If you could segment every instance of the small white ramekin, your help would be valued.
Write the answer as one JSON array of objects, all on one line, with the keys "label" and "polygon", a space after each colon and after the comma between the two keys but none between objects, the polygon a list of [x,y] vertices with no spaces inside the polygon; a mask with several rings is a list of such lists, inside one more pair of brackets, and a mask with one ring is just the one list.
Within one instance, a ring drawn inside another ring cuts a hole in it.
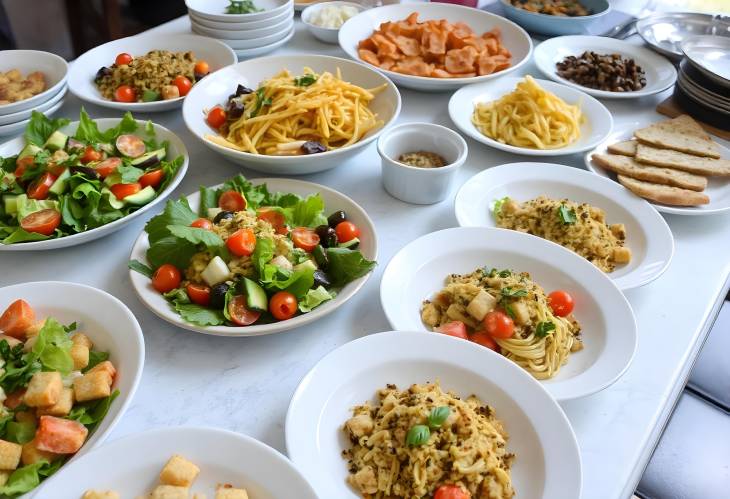
[{"label": "small white ramekin", "polygon": [[[455,177],[458,170],[466,160],[468,149],[466,142],[460,135],[452,130],[440,125],[416,122],[394,126],[383,132],[377,143],[377,150],[381,157],[383,185],[388,193],[405,202],[416,204],[432,204],[444,200],[449,194]],[[434,168],[424,168],[409,166],[396,160],[402,154],[416,151],[428,151],[441,155],[447,162],[446,166]]]},{"label": "small white ramekin", "polygon": [[342,1],[329,1],[312,4],[301,11],[301,20],[307,27],[312,35],[321,41],[332,44],[338,44],[338,38],[339,28],[326,28],[312,24],[311,19],[313,15],[326,6],[339,6],[344,5],[353,7],[357,9],[359,14],[364,11],[365,7],[357,3]]}]

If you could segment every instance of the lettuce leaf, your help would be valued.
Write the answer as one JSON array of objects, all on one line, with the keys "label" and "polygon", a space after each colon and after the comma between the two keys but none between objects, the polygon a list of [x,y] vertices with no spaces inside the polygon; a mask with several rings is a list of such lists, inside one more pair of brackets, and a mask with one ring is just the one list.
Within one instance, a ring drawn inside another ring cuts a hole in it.
[{"label": "lettuce leaf", "polygon": [[35,241],[45,240],[50,238],[52,236],[46,236],[41,234],[28,232],[21,228],[17,228],[6,237],[2,241],[3,244],[10,244],[22,242]]},{"label": "lettuce leaf", "polygon": [[79,125],[75,134],[75,138],[81,141],[92,144],[107,143],[113,143],[119,135],[136,132],[138,124],[130,112],[126,112],[116,127],[113,127],[102,132],[98,128],[96,122],[90,118],[87,112],[82,108],[80,114]]},{"label": "lettuce leaf", "polygon": [[6,440],[17,443],[22,445],[34,439],[36,431],[36,424],[32,421],[19,422],[11,421],[6,424],[6,432],[3,438]]},{"label": "lettuce leaf", "polygon": [[102,351],[90,350],[89,355],[89,361],[86,367],[82,369],[82,374],[87,372],[100,363],[108,360],[110,355],[109,352]]},{"label": "lettuce leaf", "polygon": [[298,307],[303,314],[309,312],[323,303],[332,299],[336,296],[336,293],[329,291],[322,286],[318,286],[317,288],[308,290],[304,298],[299,302]]},{"label": "lettuce leaf", "polygon": [[106,416],[112,403],[120,394],[119,390],[115,390],[109,396],[101,399],[87,402],[79,403],[74,406],[66,419],[71,419],[85,425],[91,434]]},{"label": "lettuce leaf", "polygon": [[329,263],[327,273],[331,279],[333,286],[340,287],[370,272],[377,264],[376,262],[367,260],[359,251],[355,251],[344,248],[327,248],[327,254]]},{"label": "lettuce leaf", "polygon": [[314,282],[314,269],[310,267],[304,267],[291,271],[280,268],[272,264],[267,263],[264,267],[263,272],[260,276],[260,282],[266,290],[271,291],[285,290],[293,294],[298,300],[302,298],[312,286]]},{"label": "lettuce leaf", "polygon": [[70,121],[64,118],[52,119],[48,118],[44,114],[37,111],[33,111],[29,122],[24,133],[24,137],[27,142],[42,147],[53,132],[67,125]]},{"label": "lettuce leaf", "polygon": [[207,308],[196,304],[175,304],[174,308],[186,322],[187,322],[201,326],[213,326],[225,324],[225,317],[222,311]]},{"label": "lettuce leaf", "polygon": [[62,375],[66,375],[73,370],[73,360],[70,353],[72,342],[63,326],[52,318],[48,318],[39,332],[36,340],[31,351],[31,358],[39,360],[44,370],[53,371],[59,371]]},{"label": "lettuce leaf", "polygon": [[152,218],[145,226],[145,231],[148,233],[151,246],[157,241],[163,238],[171,236],[167,226],[176,225],[189,226],[198,216],[192,211],[186,198],[182,197],[178,201],[168,200],[162,213]]},{"label": "lettuce leaf", "polygon": [[315,227],[320,225],[327,224],[327,219],[324,213],[325,206],[322,198],[319,194],[315,194],[300,200],[284,210],[288,215],[287,220],[290,226],[295,227]]}]

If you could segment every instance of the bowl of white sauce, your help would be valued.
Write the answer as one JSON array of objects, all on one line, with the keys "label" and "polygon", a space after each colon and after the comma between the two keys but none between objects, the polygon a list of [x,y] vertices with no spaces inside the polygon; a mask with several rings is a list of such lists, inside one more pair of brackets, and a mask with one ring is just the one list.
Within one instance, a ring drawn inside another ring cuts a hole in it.
[{"label": "bowl of white sauce", "polygon": [[330,1],[311,5],[304,9],[301,14],[301,18],[313,36],[326,43],[338,44],[338,32],[340,28],[347,20],[365,10],[363,6],[355,3],[343,1]]}]

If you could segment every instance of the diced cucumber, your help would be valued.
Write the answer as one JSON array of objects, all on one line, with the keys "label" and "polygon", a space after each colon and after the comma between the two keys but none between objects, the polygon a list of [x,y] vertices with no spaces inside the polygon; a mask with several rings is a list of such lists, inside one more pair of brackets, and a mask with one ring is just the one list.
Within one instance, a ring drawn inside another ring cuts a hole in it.
[{"label": "diced cucumber", "polygon": [[208,218],[213,219],[222,211],[223,211],[221,208],[217,207],[207,208],[207,214]]},{"label": "diced cucumber", "polygon": [[61,149],[65,148],[68,136],[59,130],[56,130],[50,135],[44,145],[44,149],[45,148],[52,152]]},{"label": "diced cucumber", "polygon": [[339,244],[338,247],[352,250],[357,249],[360,243],[360,242],[359,238],[354,238],[350,240]]},{"label": "diced cucumber", "polygon": [[35,156],[38,152],[42,151],[42,148],[37,146],[34,144],[27,144],[21,151],[18,155],[16,159],[21,159],[28,156]]},{"label": "diced cucumber", "polygon": [[132,160],[130,163],[132,165],[141,168],[147,168],[156,164],[163,160],[167,154],[165,147],[149,152]]},{"label": "diced cucumber", "polygon": [[13,215],[17,213],[17,201],[18,195],[6,194],[3,197],[4,209],[5,213],[9,215]]},{"label": "diced cucumber", "polygon": [[249,309],[260,311],[266,311],[268,308],[268,299],[265,291],[259,284],[252,280],[244,277],[244,285],[247,298],[247,305]]},{"label": "diced cucumber", "polygon": [[101,190],[102,196],[106,196],[108,200],[110,206],[114,209],[120,209],[124,207],[126,201],[117,199],[115,195],[111,191],[108,187],[104,186]]},{"label": "diced cucumber", "polygon": [[314,271],[315,270],[317,270],[317,266],[315,262],[311,260],[307,260],[293,267],[295,271],[303,269],[309,268]]},{"label": "diced cucumber", "polygon": [[52,185],[48,191],[58,196],[64,193],[66,189],[68,184],[68,180],[71,176],[70,169],[66,168],[56,180]]},{"label": "diced cucumber", "polygon": [[123,200],[126,204],[142,205],[146,204],[152,200],[155,196],[155,192],[154,188],[148,185],[135,194],[130,195],[125,197]]},{"label": "diced cucumber", "polygon": [[327,254],[325,248],[321,245],[317,245],[312,252],[316,262],[319,267],[326,270],[329,263]]}]

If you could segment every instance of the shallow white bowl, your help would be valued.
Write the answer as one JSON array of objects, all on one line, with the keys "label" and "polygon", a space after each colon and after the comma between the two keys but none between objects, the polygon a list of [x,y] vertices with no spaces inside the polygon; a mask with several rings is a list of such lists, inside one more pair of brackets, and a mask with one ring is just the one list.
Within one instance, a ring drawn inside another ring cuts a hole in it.
[{"label": "shallow white bowl", "polygon": [[28,99],[5,105],[0,106],[0,115],[5,115],[35,108],[49,99],[58,92],[67,80],[69,69],[67,62],[57,55],[47,52],[31,50],[6,50],[0,52],[0,72],[6,72],[13,69],[18,69],[24,77],[29,73],[36,71],[44,72],[48,89]]},{"label": "shallow white bowl", "polygon": [[[637,328],[633,312],[627,300],[609,277],[589,262],[576,254],[552,242],[526,234],[510,230],[478,227],[459,227],[431,233],[408,244],[393,257],[384,272],[381,284],[381,303],[392,328],[400,330],[427,330],[421,319],[420,313],[422,302],[443,288],[446,277],[451,273],[464,274],[485,266],[529,272],[533,280],[547,292],[560,289],[568,291],[575,300],[574,315],[582,326],[583,350],[570,355],[567,362],[554,378],[540,382],[554,398],[560,401],[583,397],[606,388],[616,381],[631,364],[637,345]],[[485,356],[484,363],[489,364],[492,352],[480,346]]]},{"label": "shallow white bowl", "polygon": [[[230,159],[251,169],[272,174],[296,175],[313,173],[334,168],[378,137],[382,131],[397,119],[401,106],[401,97],[396,87],[386,77],[362,64],[334,57],[315,55],[294,55],[290,56],[273,56],[241,62],[210,75],[194,86],[185,101],[183,108],[183,118],[189,130],[208,147]],[[377,95],[371,104],[371,108],[384,123],[383,127],[371,131],[358,142],[350,146],[318,154],[294,156],[272,156],[251,154],[218,145],[203,137],[216,132],[206,123],[205,111],[217,105],[223,104],[239,83],[254,89],[264,80],[287,68],[292,74],[300,74],[306,66],[318,73],[325,71],[335,73],[340,68],[343,79],[364,88],[372,88],[386,83],[386,88]]]},{"label": "shallow white bowl", "polygon": [[294,26],[285,37],[274,43],[260,47],[247,49],[238,49],[234,51],[239,60],[257,57],[271,52],[284,45],[292,39],[296,31]]},{"label": "shallow white bowl", "polygon": [[239,22],[215,21],[197,15],[193,12],[189,10],[189,15],[191,23],[208,28],[224,31],[243,31],[267,27],[272,24],[278,23],[288,18],[293,18],[294,14],[294,8],[290,7],[271,17],[259,20],[255,20]]},{"label": "shallow white bowl", "polygon": [[[20,135],[25,129],[30,122],[30,118],[16,122],[3,125],[0,125],[0,136],[7,136]],[[56,113],[63,105],[63,100],[57,101],[57,102],[44,112],[45,115],[49,117]]]},{"label": "shallow white bowl", "polygon": [[63,85],[56,94],[52,95],[48,100],[40,104],[34,108],[21,111],[14,113],[4,115],[0,115],[0,125],[5,125],[18,123],[18,122],[30,119],[33,111],[37,111],[43,113],[45,113],[57,104],[64,96],[67,90],[67,85]]},{"label": "shallow white bowl", "polygon": [[473,394],[492,407],[510,435],[506,448],[516,455],[511,473],[513,485],[518,497],[534,499],[578,499],[581,488],[581,462],[576,438],[563,411],[544,389],[529,374],[499,355],[472,343],[438,334],[396,331],[365,336],[336,349],[321,360],[301,381],[291,401],[286,420],[286,443],[289,456],[308,478],[321,498],[356,499],[361,497],[347,482],[347,462],[340,453],[350,446],[342,426],[352,415],[351,408],[367,401],[376,402],[376,391],[390,383],[404,389],[413,384],[440,381],[442,389],[453,391],[463,397]]},{"label": "shallow white bowl", "polygon": [[[658,212],[680,215],[707,215],[723,213],[730,211],[730,179],[721,177],[708,177],[708,184],[704,192],[709,196],[710,200],[709,204],[693,207],[687,207],[671,206],[657,203],[649,202]],[[606,154],[608,145],[630,139],[634,131],[647,126],[659,120],[657,117],[648,117],[624,124],[618,128],[604,141],[593,150],[585,154],[584,159],[587,168],[594,173],[616,181],[616,175],[595,164],[591,158],[592,154]],[[730,159],[730,149],[717,141],[722,159]]]},{"label": "shallow white bowl", "polygon": [[[55,476],[61,477],[91,450],[103,442],[129,407],[141,378],[145,355],[144,340],[141,327],[132,313],[120,300],[101,290],[77,283],[47,281],[18,284],[0,288],[0,309],[3,310],[16,299],[25,299],[33,308],[37,318],[53,317],[63,324],[78,323],[78,330],[88,335],[97,350],[110,352],[110,360],[118,370],[113,388],[118,389],[120,394],[111,405],[108,413],[100,425],[70,462],[64,465]],[[28,495],[33,496],[36,491],[31,491]]]},{"label": "shallow white bowl", "polygon": [[[162,319],[178,327],[205,334],[239,337],[271,334],[285,331],[313,322],[337,309],[354,296],[370,277],[370,273],[348,284],[340,290],[335,298],[323,304],[311,312],[280,322],[242,327],[216,326],[203,327],[185,322],[171,307],[168,301],[151,286],[150,279],[130,269],[130,277],[134,290],[145,306]],[[256,185],[266,184],[270,192],[289,192],[305,196],[318,193],[323,197],[327,214],[340,210],[346,211],[348,217],[361,231],[361,238],[360,250],[366,259],[377,260],[377,237],[374,225],[364,209],[347,196],[325,186],[299,180],[275,178],[259,178],[250,180]],[[148,235],[143,231],[134,244],[130,257],[146,263],[146,252],[149,247]],[[195,192],[186,197],[193,211],[197,212],[200,200],[199,193]]]},{"label": "shallow white bowl", "polygon": [[[578,89],[597,98],[614,99],[631,99],[655,94],[665,90],[673,85],[677,77],[677,70],[667,59],[646,48],[625,41],[607,37],[597,36],[561,36],[544,41],[535,48],[534,55],[535,64],[542,73],[552,80]],[[609,54],[618,53],[625,58],[632,58],[644,70],[646,77],[646,86],[640,90],[629,92],[613,92],[594,89],[575,83],[563,78],[557,74],[556,63],[560,62],[568,56],[574,56],[578,57],[585,51],[591,51],[601,54]]]},{"label": "shallow white bowl", "polygon": [[[143,432],[116,440],[68,466],[66,470],[51,478],[41,491],[47,493],[46,497],[55,497],[59,499],[78,499],[89,489],[118,491],[124,498],[139,497],[148,493],[159,483],[159,473],[172,454],[180,454],[202,468],[190,491],[206,493],[207,497],[212,497],[217,486],[223,483],[245,488],[251,498],[260,499],[292,498],[305,499],[317,499],[316,495],[304,477],[285,456],[265,444],[250,437],[227,430],[201,427],[174,427]],[[63,496],[58,496],[59,491],[63,491]]]},{"label": "shallow white bowl", "polygon": [[[160,101],[127,103],[104,99],[94,83],[94,79],[99,68],[111,66],[119,53],[126,52],[135,57],[145,55],[152,50],[167,50],[175,52],[192,50],[197,58],[207,61],[212,72],[237,62],[236,56],[232,49],[222,42],[207,37],[183,34],[169,35],[144,34],[112,41],[94,48],[85,53],[74,62],[69,73],[69,87],[71,92],[82,100],[101,106],[128,111],[156,112],[173,109],[180,106],[185,97]],[[209,78],[212,74],[203,79]]]},{"label": "shallow white bowl", "polygon": [[674,240],[670,229],[665,220],[645,201],[635,196],[616,183],[576,168],[548,163],[513,163],[499,166],[482,171],[471,178],[461,187],[455,198],[455,215],[461,227],[497,227],[492,211],[494,201],[508,196],[520,203],[544,195],[556,199],[566,198],[578,203],[588,203],[605,211],[607,223],[624,223],[627,233],[626,246],[633,252],[630,263],[618,266],[609,276],[620,289],[625,290],[645,285],[661,276],[669,266],[674,252]]},{"label": "shallow white bowl", "polygon": [[[176,175],[165,189],[153,200],[127,216],[100,227],[76,234],[60,238],[13,244],[0,244],[0,251],[17,251],[54,249],[82,244],[110,234],[118,230],[135,218],[145,213],[153,207],[167,198],[182,180],[187,170],[189,162],[189,155],[183,142],[173,133],[161,125],[153,124],[159,142],[169,141],[168,158],[173,159],[182,154],[184,160]],[[0,145],[0,157],[8,156],[16,154],[24,147],[25,141],[23,137],[19,137]],[[101,131],[117,126],[121,118],[101,118],[94,120]],[[75,121],[60,130],[67,134],[73,136],[80,122]],[[146,121],[138,120],[141,126],[145,125]]]},{"label": "shallow white bowl", "polygon": [[186,0],[185,3],[189,11],[198,17],[219,22],[246,22],[264,20],[269,20],[289,8],[293,8],[293,0],[253,0],[256,7],[264,11],[247,14],[226,14],[225,9],[230,4],[229,0]]},{"label": "shallow white bowl", "polygon": [[[456,174],[467,158],[468,147],[464,139],[457,133],[443,126],[427,123],[407,123],[392,127],[384,132],[378,140],[377,147],[381,160],[383,184],[388,193],[405,202],[419,204],[432,204],[443,200],[450,192]],[[401,154],[415,151],[426,151],[440,154],[449,164],[436,168],[422,168],[410,166],[396,161]]]},{"label": "shallow white bowl", "polygon": [[267,48],[285,39],[294,29],[294,21],[293,18],[284,21],[282,26],[277,28],[273,33],[263,36],[263,35],[252,37],[229,39],[218,38],[218,40],[224,43],[235,50],[240,50],[262,48]]},{"label": "shallow white bowl", "polygon": [[195,21],[191,21],[192,31],[204,36],[212,37],[224,42],[235,48],[227,42],[237,40],[254,40],[260,38],[282,33],[287,33],[290,31],[294,21],[293,16],[285,16],[279,21],[266,23],[268,24],[259,28],[247,29],[227,30],[211,28],[197,24]]},{"label": "shallow white bowl", "polygon": [[349,6],[354,8],[361,12],[365,10],[365,7],[356,3],[344,1],[328,1],[326,2],[314,3],[303,9],[301,13],[301,20],[307,27],[314,37],[326,43],[334,44],[338,44],[338,35],[340,28],[328,28],[315,25],[311,22],[311,18],[325,6]]},{"label": "shallow white bowl", "polygon": [[608,0],[584,0],[580,2],[594,14],[586,16],[558,16],[527,11],[511,5],[510,0],[500,0],[507,18],[512,20],[529,31],[539,33],[556,36],[586,33],[592,24],[611,10],[611,6]]},{"label": "shallow white bowl", "polygon": [[482,10],[444,3],[409,3],[383,6],[365,11],[347,21],[339,30],[339,42],[342,49],[354,60],[361,61],[357,49],[360,41],[370,36],[383,22],[403,20],[413,12],[419,12],[419,21],[434,19],[445,19],[452,23],[463,22],[470,26],[478,35],[496,27],[501,30],[502,42],[512,53],[512,66],[502,71],[489,75],[466,78],[439,78],[412,76],[381,69],[367,63],[363,63],[385,74],[397,84],[409,88],[425,91],[441,91],[452,90],[468,84],[487,81],[510,73],[529,61],[532,53],[532,41],[526,32],[516,24],[500,16]]},{"label": "shallow white bowl", "polygon": [[613,126],[613,118],[608,109],[596,99],[577,89],[546,80],[534,79],[542,88],[554,94],[569,104],[578,104],[586,118],[580,128],[581,136],[577,141],[561,149],[541,150],[512,146],[487,137],[478,130],[471,120],[476,103],[494,101],[513,91],[522,78],[508,77],[494,82],[477,84],[462,88],[453,94],[449,102],[449,114],[451,119],[461,131],[477,141],[494,148],[513,153],[531,156],[556,156],[574,154],[594,148],[610,134]]}]

